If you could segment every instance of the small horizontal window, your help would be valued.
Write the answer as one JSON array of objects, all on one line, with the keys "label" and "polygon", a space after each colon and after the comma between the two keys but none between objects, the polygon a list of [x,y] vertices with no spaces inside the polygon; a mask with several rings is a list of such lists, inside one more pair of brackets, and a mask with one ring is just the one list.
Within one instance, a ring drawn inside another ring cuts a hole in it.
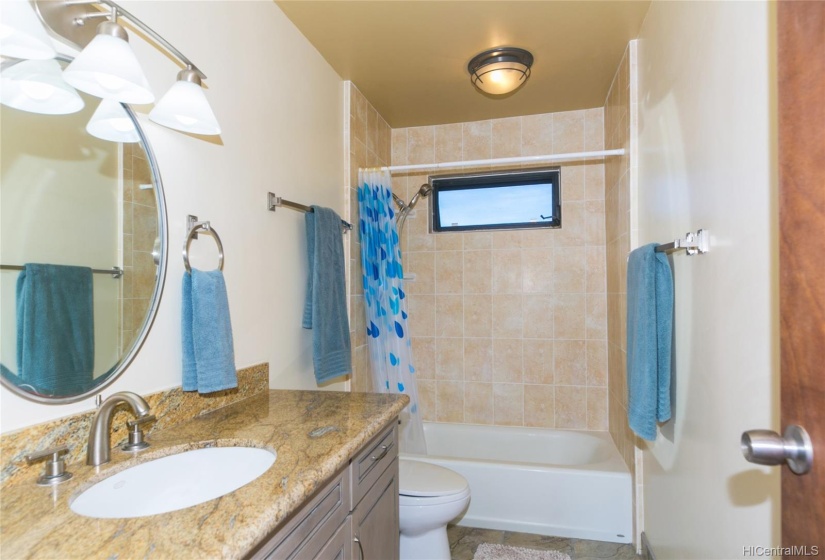
[{"label": "small horizontal window", "polygon": [[431,209],[431,226],[433,232],[464,231],[498,229],[561,228],[560,173],[559,168],[535,170],[430,177],[430,183],[433,187]]}]

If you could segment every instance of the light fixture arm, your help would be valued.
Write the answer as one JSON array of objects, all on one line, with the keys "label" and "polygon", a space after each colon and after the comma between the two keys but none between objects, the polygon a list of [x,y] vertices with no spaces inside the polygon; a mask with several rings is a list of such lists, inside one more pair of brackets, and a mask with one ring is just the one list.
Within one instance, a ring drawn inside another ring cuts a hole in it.
[{"label": "light fixture arm", "polygon": [[[168,41],[141,20],[111,0],[67,0],[63,2],[55,2],[51,0],[34,0],[38,14],[51,31],[68,40],[83,47],[88,41],[77,33],[71,33],[72,29],[67,29],[65,18],[69,17],[73,28],[83,27],[85,19],[105,17],[110,17],[115,24],[118,17],[124,17],[165,49],[183,64],[185,68],[194,72],[202,79],[206,79],[206,75],[188,58]],[[105,6],[111,12],[71,13],[69,8],[94,5]],[[67,13],[60,13],[62,7]],[[73,36],[65,36],[69,33]],[[53,21],[57,19],[62,21]]]}]

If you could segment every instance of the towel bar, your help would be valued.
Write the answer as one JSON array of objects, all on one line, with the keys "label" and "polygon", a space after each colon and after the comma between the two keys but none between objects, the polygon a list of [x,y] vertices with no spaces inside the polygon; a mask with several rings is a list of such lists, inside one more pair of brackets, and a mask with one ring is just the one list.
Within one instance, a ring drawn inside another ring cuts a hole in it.
[{"label": "towel bar", "polygon": [[[268,192],[268,210],[274,212],[277,208],[281,206],[306,213],[311,213],[315,211],[310,207],[302,204],[287,200],[277,196],[273,192]],[[342,229],[344,233],[352,230],[352,225],[348,222],[342,219],[341,222]]]},{"label": "towel bar", "polygon": [[707,253],[709,250],[709,231],[700,229],[695,234],[688,232],[683,239],[677,239],[670,243],[663,244],[656,247],[654,251],[658,252],[670,253],[684,248],[688,256]]},{"label": "towel bar", "polygon": [[221,240],[217,233],[212,227],[209,221],[199,222],[197,216],[191,215],[187,215],[187,234],[182,251],[185,268],[187,272],[191,272],[188,253],[190,244],[193,239],[197,239],[198,232],[212,236],[216,243],[218,250],[219,261],[218,266],[218,270],[223,270],[224,262],[224,252]]}]

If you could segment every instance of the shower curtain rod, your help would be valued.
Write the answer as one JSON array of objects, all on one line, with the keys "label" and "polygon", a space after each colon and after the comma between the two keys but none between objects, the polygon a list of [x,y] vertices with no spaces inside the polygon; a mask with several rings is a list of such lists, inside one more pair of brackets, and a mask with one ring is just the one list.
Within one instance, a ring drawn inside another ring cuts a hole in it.
[{"label": "shower curtain rod", "polygon": [[539,163],[561,161],[569,161],[594,158],[600,158],[625,155],[626,151],[622,148],[612,150],[606,150],[558,154],[502,158],[482,159],[476,160],[421,164],[389,166],[379,168],[391,173],[421,170],[472,167],[486,165],[504,165],[530,163]]}]

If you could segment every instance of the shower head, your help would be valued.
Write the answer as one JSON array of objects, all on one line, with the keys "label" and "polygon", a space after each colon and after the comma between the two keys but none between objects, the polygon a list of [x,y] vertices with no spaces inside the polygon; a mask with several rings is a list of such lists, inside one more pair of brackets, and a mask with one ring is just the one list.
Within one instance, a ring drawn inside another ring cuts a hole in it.
[{"label": "shower head", "polygon": [[414,208],[418,201],[420,197],[428,197],[432,191],[432,187],[427,183],[422,184],[418,192],[413,196],[408,205],[410,209]]}]

